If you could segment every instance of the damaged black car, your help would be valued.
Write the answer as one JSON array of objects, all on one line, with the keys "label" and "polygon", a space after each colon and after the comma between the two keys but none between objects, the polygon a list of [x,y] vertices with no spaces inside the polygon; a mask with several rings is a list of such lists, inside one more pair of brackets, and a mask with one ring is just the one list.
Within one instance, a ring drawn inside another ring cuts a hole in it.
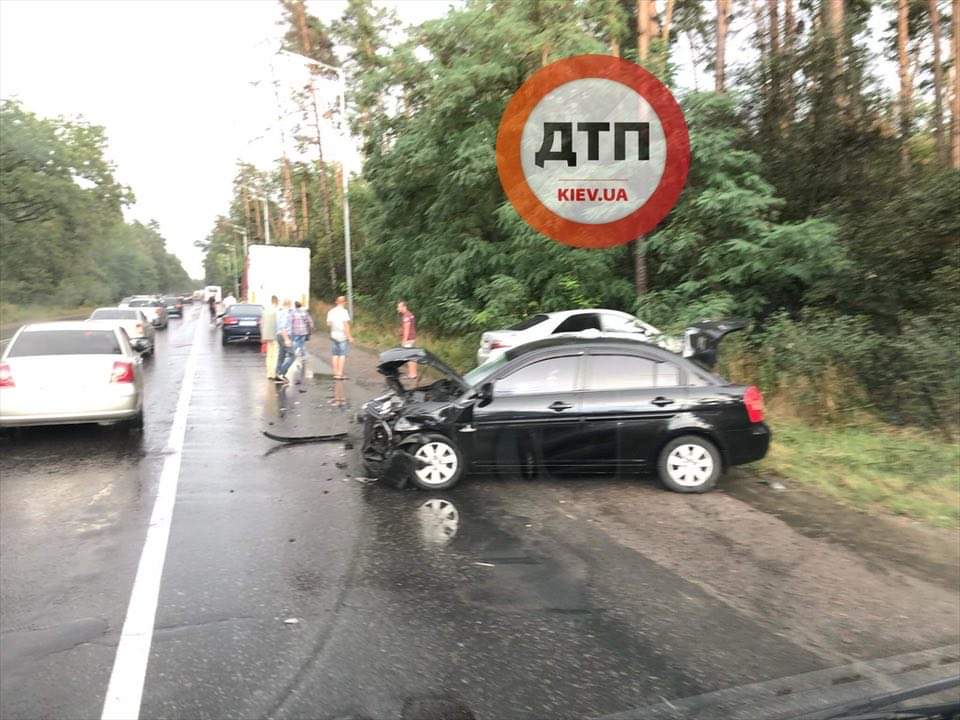
[{"label": "damaged black car", "polygon": [[[654,469],[665,487],[676,492],[704,492],[713,488],[727,467],[763,459],[769,447],[770,431],[764,421],[763,397],[757,387],[732,384],[708,370],[716,361],[717,344],[726,334],[744,327],[744,322],[704,322],[687,329],[682,356],[649,343],[612,338],[551,337],[514,348],[462,376],[423,348],[394,348],[381,354],[379,368],[391,391],[364,404],[362,457],[368,473],[401,488],[409,482],[422,489],[443,490],[453,486],[468,472],[526,478],[636,475],[646,469]],[[410,361],[434,372],[437,378],[409,389],[399,377]]]}]

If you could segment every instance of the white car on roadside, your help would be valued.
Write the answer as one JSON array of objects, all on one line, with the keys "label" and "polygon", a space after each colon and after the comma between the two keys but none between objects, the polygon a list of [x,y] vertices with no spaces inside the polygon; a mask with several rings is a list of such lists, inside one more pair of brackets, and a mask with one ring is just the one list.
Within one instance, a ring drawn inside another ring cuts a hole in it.
[{"label": "white car on roadside", "polygon": [[141,358],[131,345],[124,329],[112,321],[88,321],[28,324],[16,332],[0,359],[0,427],[94,423],[104,424],[125,423],[132,428],[141,428],[143,423],[143,383]]},{"label": "white car on roadside", "polygon": [[153,355],[155,348],[155,330],[152,324],[147,318],[141,308],[104,307],[95,309],[88,320],[110,321],[122,327],[126,332],[133,348],[144,355]]},{"label": "white car on roadside", "polygon": [[477,364],[481,365],[497,357],[508,349],[557,334],[579,334],[586,338],[605,337],[617,337],[654,343],[677,353],[681,347],[681,340],[665,336],[656,328],[628,313],[607,309],[579,309],[565,311],[536,314],[504,330],[487,331],[482,334],[480,346],[477,353]]}]

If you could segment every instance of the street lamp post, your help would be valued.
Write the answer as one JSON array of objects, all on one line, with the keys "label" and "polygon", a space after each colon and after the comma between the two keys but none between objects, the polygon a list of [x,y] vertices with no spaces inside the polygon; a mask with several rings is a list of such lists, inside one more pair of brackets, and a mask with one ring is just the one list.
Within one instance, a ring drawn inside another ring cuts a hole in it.
[{"label": "street lamp post", "polygon": [[[345,269],[346,274],[348,307],[351,319],[354,317],[353,296],[351,236],[348,193],[348,172],[346,165],[345,158],[341,158],[342,198],[344,237]],[[341,123],[341,130],[345,141],[349,140],[346,125],[346,103],[345,96],[346,90],[345,75],[342,69],[290,51],[282,50],[280,52],[299,60],[305,64],[321,67],[333,71],[337,76],[339,88],[339,107]],[[312,81],[310,87],[312,94],[314,91]]]}]

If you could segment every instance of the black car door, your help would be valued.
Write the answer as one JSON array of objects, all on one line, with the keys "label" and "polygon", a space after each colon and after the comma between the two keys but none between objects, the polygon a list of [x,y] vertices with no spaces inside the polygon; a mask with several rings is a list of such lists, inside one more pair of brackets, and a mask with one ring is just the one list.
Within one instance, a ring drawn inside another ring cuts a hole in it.
[{"label": "black car door", "polygon": [[493,398],[489,403],[476,405],[473,415],[474,463],[478,469],[528,467],[532,464],[546,464],[550,466],[566,466],[577,462],[578,452],[576,439],[581,427],[580,407],[576,391],[582,354],[575,353],[532,361],[510,369],[493,381]]},{"label": "black car door", "polygon": [[641,354],[609,353],[595,351],[586,357],[581,405],[586,427],[584,433],[587,444],[592,450],[594,468],[601,471],[631,473],[642,467],[648,462],[674,417],[686,408],[688,392],[681,385],[681,371],[677,364],[658,358]]}]

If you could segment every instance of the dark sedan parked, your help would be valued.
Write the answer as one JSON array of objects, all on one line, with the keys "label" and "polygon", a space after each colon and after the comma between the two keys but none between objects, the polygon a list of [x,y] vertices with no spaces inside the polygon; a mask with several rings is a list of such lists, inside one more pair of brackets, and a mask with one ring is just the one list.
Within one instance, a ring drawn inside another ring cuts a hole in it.
[{"label": "dark sedan parked", "polygon": [[183,318],[183,302],[179,296],[165,296],[162,300],[168,316],[175,316]]},{"label": "dark sedan parked", "polygon": [[236,303],[230,306],[222,317],[222,345],[239,342],[261,342],[260,326],[263,313],[263,306],[255,304]]},{"label": "dark sedan parked", "polygon": [[[532,477],[536,475],[575,476],[586,474],[627,475],[654,467],[666,488],[679,492],[704,492],[714,487],[726,467],[760,460],[767,452],[771,434],[764,421],[763,397],[755,386],[732,385],[693,360],[698,357],[712,361],[719,338],[732,329],[712,324],[690,359],[648,343],[609,339],[551,338],[519,346],[461,377],[425,349],[397,348],[381,354],[379,368],[393,391],[363,405],[363,458],[369,472],[401,487],[409,480],[422,489],[439,490],[454,486],[467,470]],[[423,388],[405,389],[399,379],[401,368],[410,360],[439,370],[444,377]]]}]

